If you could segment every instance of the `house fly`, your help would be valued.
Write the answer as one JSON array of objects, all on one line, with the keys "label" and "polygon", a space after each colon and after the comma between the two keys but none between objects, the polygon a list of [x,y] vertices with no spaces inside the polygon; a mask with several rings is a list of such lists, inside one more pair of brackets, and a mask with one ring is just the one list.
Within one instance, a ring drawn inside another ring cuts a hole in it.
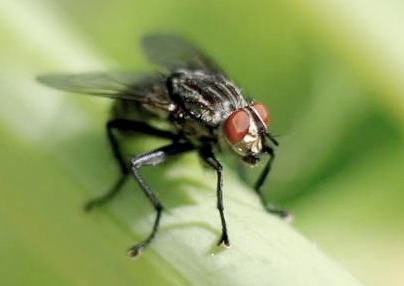
[{"label": "house fly", "polygon": [[[163,209],[163,205],[138,171],[144,166],[155,166],[183,153],[196,151],[205,164],[215,170],[217,175],[217,207],[220,217],[222,229],[218,245],[230,246],[223,205],[223,187],[222,166],[215,156],[218,152],[229,151],[249,164],[256,164],[264,154],[269,158],[255,184],[254,188],[266,210],[285,218],[288,213],[267,203],[262,188],[275,157],[274,151],[278,143],[268,129],[270,118],[269,112],[263,104],[247,98],[236,84],[230,80],[218,65],[191,43],[179,37],[168,35],[150,35],[143,38],[142,45],[150,62],[162,68],[159,73],[114,72],[74,74],[52,74],[38,77],[39,83],[65,91],[108,97],[115,99],[112,110],[112,115],[106,126],[107,135],[115,158],[121,170],[121,175],[113,187],[103,195],[88,202],[84,208],[88,211],[112,199],[118,192],[131,173],[156,211],[152,230],[146,238],[129,249],[128,254],[133,257],[138,256],[153,240],[158,230]],[[169,139],[171,144],[135,156],[127,163],[116,136],[119,132],[133,135],[134,131],[153,136]],[[151,119],[166,121],[168,127],[163,129],[152,123]]]}]

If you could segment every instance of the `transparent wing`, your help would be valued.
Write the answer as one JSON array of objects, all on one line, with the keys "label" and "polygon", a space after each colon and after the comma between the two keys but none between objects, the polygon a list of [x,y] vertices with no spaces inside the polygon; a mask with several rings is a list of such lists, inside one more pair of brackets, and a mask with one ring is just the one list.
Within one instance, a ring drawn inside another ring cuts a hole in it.
[{"label": "transparent wing", "polygon": [[66,91],[108,97],[112,98],[132,101],[145,102],[155,101],[160,104],[169,104],[170,99],[167,94],[164,77],[158,74],[151,75],[129,72],[111,72],[107,73],[94,73],[72,74],[56,74],[44,75],[37,77],[38,82],[50,87]]},{"label": "transparent wing", "polygon": [[155,64],[163,66],[172,71],[183,68],[188,69],[210,71],[210,72],[224,74],[218,65],[191,43],[179,37],[168,35],[150,35],[143,38],[143,47],[148,57],[149,61]]}]

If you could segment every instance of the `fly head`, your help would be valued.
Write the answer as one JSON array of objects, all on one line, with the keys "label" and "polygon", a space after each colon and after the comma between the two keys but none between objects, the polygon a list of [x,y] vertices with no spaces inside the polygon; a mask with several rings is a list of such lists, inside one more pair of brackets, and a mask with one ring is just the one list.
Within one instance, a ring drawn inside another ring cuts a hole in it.
[{"label": "fly head", "polygon": [[270,114],[266,107],[260,103],[252,103],[245,107],[234,111],[233,111],[224,122],[223,127],[223,132],[227,143],[233,151],[245,161],[250,164],[256,164],[261,154],[266,152],[266,139],[268,138],[273,144],[277,145],[276,141],[268,131],[268,127],[270,122]]}]

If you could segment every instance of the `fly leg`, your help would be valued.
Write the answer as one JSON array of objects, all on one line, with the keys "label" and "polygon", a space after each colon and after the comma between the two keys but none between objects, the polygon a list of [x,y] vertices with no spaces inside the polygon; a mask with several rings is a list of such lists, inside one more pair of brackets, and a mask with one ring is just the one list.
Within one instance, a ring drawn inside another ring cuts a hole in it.
[{"label": "fly leg", "polygon": [[212,153],[211,149],[203,149],[200,151],[200,155],[205,162],[211,167],[216,170],[217,176],[217,208],[219,212],[220,217],[222,226],[222,234],[220,239],[217,245],[228,247],[230,246],[228,235],[226,222],[224,214],[223,197],[223,187],[222,166],[217,160]]},{"label": "fly leg", "polygon": [[86,212],[91,211],[95,207],[101,206],[110,200],[121,190],[123,185],[126,181],[130,172],[130,168],[128,163],[124,159],[122,152],[117,140],[116,135],[114,131],[117,130],[124,132],[127,131],[133,131],[141,133],[174,140],[176,136],[170,132],[166,131],[158,130],[144,122],[128,120],[124,119],[116,119],[108,122],[106,126],[107,132],[107,136],[111,146],[114,157],[117,161],[121,170],[121,174],[119,178],[110,190],[102,195],[87,202],[84,208]]},{"label": "fly leg", "polygon": [[263,151],[269,155],[269,159],[254,187],[255,191],[259,195],[261,202],[266,210],[271,213],[275,214],[281,217],[282,218],[286,219],[290,217],[290,215],[286,210],[280,209],[268,203],[263,193],[263,185],[271,169],[273,161],[274,161],[275,157],[274,151],[271,147],[265,146],[265,150]]},{"label": "fly leg", "polygon": [[135,245],[129,249],[128,253],[131,257],[135,257],[139,255],[143,249],[147,247],[151,243],[155,236],[158,230],[161,215],[163,208],[162,204],[139,173],[139,169],[144,166],[154,166],[162,163],[166,161],[170,158],[177,155],[194,149],[193,145],[189,143],[173,143],[173,144],[148,152],[140,154],[136,156],[131,160],[132,166],[132,172],[136,180],[150,202],[156,211],[156,215],[151,233],[149,235],[146,239]]}]

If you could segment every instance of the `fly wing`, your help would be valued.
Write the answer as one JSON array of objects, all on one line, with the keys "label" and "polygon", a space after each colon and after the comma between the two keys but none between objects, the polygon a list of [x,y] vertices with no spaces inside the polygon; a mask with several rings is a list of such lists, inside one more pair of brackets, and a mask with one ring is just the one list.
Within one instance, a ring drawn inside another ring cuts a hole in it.
[{"label": "fly wing", "polygon": [[151,75],[131,72],[111,72],[107,73],[93,73],[71,74],[56,74],[44,75],[37,77],[38,82],[50,87],[66,91],[80,93],[88,94],[117,99],[131,101],[153,104],[163,107],[165,105],[170,105],[172,102],[168,95],[165,82],[165,77],[158,74]]},{"label": "fly wing", "polygon": [[218,65],[191,43],[179,37],[168,35],[150,35],[143,38],[142,44],[150,62],[168,68],[168,70],[173,71],[180,69],[201,70],[219,74],[224,74]]}]

